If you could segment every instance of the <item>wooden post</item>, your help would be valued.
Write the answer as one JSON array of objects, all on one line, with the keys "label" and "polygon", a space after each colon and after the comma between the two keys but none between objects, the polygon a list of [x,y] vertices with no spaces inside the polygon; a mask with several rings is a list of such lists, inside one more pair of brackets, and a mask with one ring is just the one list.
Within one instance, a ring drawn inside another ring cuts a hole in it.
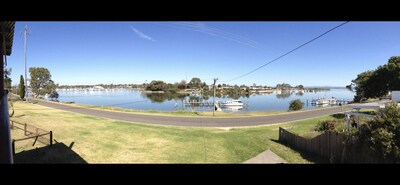
[{"label": "wooden post", "polygon": [[13,138],[12,143],[12,152],[14,156],[15,154],[15,140]]},{"label": "wooden post", "polygon": [[50,146],[54,145],[53,144],[53,134],[51,130],[50,132]]},{"label": "wooden post", "polygon": [[214,85],[213,86],[214,90],[213,93],[214,91],[213,95],[214,93],[213,98],[213,117],[215,115],[215,111],[216,107],[215,102],[215,95],[216,89],[215,85],[217,80],[219,79],[217,78],[212,79],[214,80]]}]

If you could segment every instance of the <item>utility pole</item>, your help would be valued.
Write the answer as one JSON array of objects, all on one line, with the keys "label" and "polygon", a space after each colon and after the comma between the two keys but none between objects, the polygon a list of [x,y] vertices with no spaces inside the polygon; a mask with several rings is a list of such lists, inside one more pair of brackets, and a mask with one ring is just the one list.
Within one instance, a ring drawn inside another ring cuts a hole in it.
[{"label": "utility pole", "polygon": [[213,103],[214,107],[213,105],[213,116],[215,116],[215,97],[216,89],[215,84],[216,86],[216,81],[219,79],[217,78],[212,79],[214,80],[213,87],[214,88]]},{"label": "utility pole", "polygon": [[27,24],[24,29],[24,59],[25,75],[25,90],[26,88],[25,95],[26,101],[28,101],[28,94],[27,79],[28,78],[27,75],[27,59],[26,55],[27,47],[27,39],[28,29]]}]

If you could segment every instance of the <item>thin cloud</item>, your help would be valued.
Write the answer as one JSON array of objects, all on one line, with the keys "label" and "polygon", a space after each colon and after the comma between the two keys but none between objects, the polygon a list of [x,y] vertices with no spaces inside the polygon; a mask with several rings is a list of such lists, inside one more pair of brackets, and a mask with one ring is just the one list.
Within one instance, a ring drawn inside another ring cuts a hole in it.
[{"label": "thin cloud", "polygon": [[136,33],[136,35],[143,39],[155,42],[155,40],[151,37],[139,31],[139,30],[132,26],[129,27]]},{"label": "thin cloud", "polygon": [[189,23],[191,22],[180,22],[176,23],[171,23],[173,27],[175,27],[181,29],[189,30],[198,32],[206,34],[224,39],[228,40],[247,46],[258,49],[263,50],[258,44],[257,42],[248,38],[238,35],[225,31],[212,27],[208,26],[203,23],[199,22]]}]

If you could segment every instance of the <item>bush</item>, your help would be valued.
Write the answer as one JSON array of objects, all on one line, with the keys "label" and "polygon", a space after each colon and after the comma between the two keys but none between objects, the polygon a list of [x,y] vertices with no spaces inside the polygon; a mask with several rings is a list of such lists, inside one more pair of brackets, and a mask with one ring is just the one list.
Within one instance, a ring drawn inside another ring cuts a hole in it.
[{"label": "bush", "polygon": [[372,120],[366,123],[361,125],[359,131],[353,134],[355,137],[357,142],[354,144],[358,147],[370,152],[378,158],[386,162],[400,162],[400,111],[396,102],[391,105],[386,105],[386,108],[378,111],[376,117]]},{"label": "bush", "polygon": [[298,99],[297,100],[293,100],[290,102],[289,109],[291,111],[295,111],[299,110],[303,108],[304,103],[302,102]]},{"label": "bush", "polygon": [[341,124],[341,122],[336,120],[327,120],[325,121],[320,121],[316,126],[314,130],[316,131],[323,132],[327,131],[331,131],[335,130],[335,127]]},{"label": "bush", "polygon": [[49,96],[49,98],[53,99],[51,100],[56,99],[56,101],[59,97],[59,96],[58,92],[54,90],[54,91],[51,92]]}]

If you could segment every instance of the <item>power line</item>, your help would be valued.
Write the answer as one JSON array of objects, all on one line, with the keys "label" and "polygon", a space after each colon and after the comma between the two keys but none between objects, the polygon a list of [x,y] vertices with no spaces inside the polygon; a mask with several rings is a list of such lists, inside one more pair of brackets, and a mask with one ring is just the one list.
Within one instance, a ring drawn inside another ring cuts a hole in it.
[{"label": "power line", "polygon": [[339,25],[332,28],[318,36],[303,44],[289,51],[278,57],[263,65],[249,72],[238,77],[234,78],[230,80],[225,81],[223,82],[228,82],[239,79],[252,73],[266,66],[291,53],[312,42],[327,34],[332,31],[348,23],[350,21],[347,21]]}]

